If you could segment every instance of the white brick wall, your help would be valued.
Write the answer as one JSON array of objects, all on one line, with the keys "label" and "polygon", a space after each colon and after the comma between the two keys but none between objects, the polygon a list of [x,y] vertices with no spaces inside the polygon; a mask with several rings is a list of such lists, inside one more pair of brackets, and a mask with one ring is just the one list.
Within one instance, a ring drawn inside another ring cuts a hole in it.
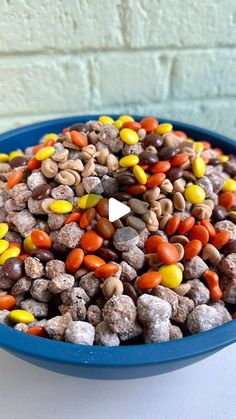
[{"label": "white brick wall", "polygon": [[0,0],[1,21],[0,32],[0,131],[31,122],[69,114],[123,112],[150,114],[189,122],[216,130],[236,139],[236,0],[47,0]]}]

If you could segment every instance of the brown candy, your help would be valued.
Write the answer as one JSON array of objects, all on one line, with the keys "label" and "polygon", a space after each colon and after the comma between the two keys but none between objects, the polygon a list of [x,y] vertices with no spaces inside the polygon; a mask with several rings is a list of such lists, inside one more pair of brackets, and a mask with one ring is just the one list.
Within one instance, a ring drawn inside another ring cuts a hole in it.
[{"label": "brown candy", "polygon": [[15,281],[19,280],[23,275],[23,262],[20,258],[16,257],[11,257],[4,263],[3,268],[4,275],[8,278]]},{"label": "brown candy", "polygon": [[103,259],[109,261],[117,261],[118,257],[118,256],[117,252],[111,249],[103,247],[102,247],[96,251],[97,255]]},{"label": "brown candy", "polygon": [[11,159],[9,163],[11,168],[14,169],[19,167],[26,166],[27,162],[27,159],[24,157],[22,156],[18,156]]},{"label": "brown candy", "polygon": [[50,185],[48,184],[42,184],[33,189],[32,194],[32,199],[36,200],[38,201],[49,197],[52,189]]},{"label": "brown candy", "polygon": [[55,259],[55,255],[49,250],[43,249],[35,249],[37,250],[33,250],[31,253],[32,256],[38,259],[42,262],[47,262],[52,260]]}]

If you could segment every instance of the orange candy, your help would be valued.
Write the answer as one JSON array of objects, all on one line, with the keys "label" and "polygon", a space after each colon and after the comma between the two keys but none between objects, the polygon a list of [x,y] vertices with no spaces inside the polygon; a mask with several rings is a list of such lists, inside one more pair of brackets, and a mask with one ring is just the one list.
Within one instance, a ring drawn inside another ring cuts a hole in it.
[{"label": "orange candy", "polygon": [[85,233],[81,238],[80,243],[80,244],[84,250],[89,251],[87,252],[92,252],[97,250],[102,246],[103,242],[103,238],[98,235],[94,230],[90,230],[86,232]]},{"label": "orange candy", "polygon": [[216,234],[215,228],[214,227],[210,222],[209,220],[201,220],[201,225],[203,225],[208,231],[210,239],[211,238],[215,236]]},{"label": "orange candy", "polygon": [[69,215],[66,219],[64,223],[64,224],[68,224],[72,222],[79,222],[82,216],[82,213],[80,212],[74,212],[70,214]]},{"label": "orange candy", "polygon": [[208,243],[209,239],[209,233],[207,229],[207,228],[202,225],[196,225],[190,230],[189,235],[190,240],[194,240],[196,239],[201,241],[202,245],[203,246],[204,246]]},{"label": "orange candy", "polygon": [[36,326],[29,328],[26,333],[27,333],[34,336],[43,337],[47,337],[48,335],[44,327],[40,326]]},{"label": "orange candy", "polygon": [[35,154],[41,149],[45,146],[42,144],[38,144],[36,145],[32,148],[32,153]]},{"label": "orange candy", "polygon": [[33,170],[40,168],[40,167],[42,163],[42,162],[38,160],[34,157],[30,159],[27,164],[27,169],[32,171]]},{"label": "orange candy", "polygon": [[39,248],[46,249],[50,249],[52,245],[52,241],[50,237],[45,231],[41,230],[34,230],[31,234],[31,238],[34,245]]},{"label": "orange candy", "polygon": [[165,228],[165,231],[168,236],[173,235],[177,230],[179,226],[181,220],[179,216],[175,215],[168,221],[168,222]]},{"label": "orange candy", "polygon": [[83,250],[79,248],[75,248],[67,256],[65,264],[66,264],[66,270],[69,272],[73,273],[82,265],[84,258],[84,254]]},{"label": "orange candy", "polygon": [[108,210],[109,204],[109,200],[107,198],[103,198],[101,199],[100,199],[96,207],[96,208],[98,212],[101,216],[101,217],[108,218],[109,214]]},{"label": "orange candy", "polygon": [[145,117],[140,121],[141,127],[145,129],[147,133],[154,131],[157,127],[158,126],[158,122],[156,118],[152,117]]},{"label": "orange candy", "polygon": [[122,130],[124,128],[128,128],[133,130],[137,132],[138,131],[140,131],[138,130],[142,128],[142,127],[140,123],[135,121],[129,121],[125,122],[122,126]]},{"label": "orange candy", "polygon": [[70,133],[71,139],[73,143],[82,148],[88,145],[88,141],[86,136],[79,132],[74,130],[73,129]]},{"label": "orange candy", "polygon": [[183,152],[183,153],[176,154],[171,160],[170,162],[172,167],[178,167],[185,163],[189,160],[189,155],[187,153]]},{"label": "orange candy", "polygon": [[205,141],[201,141],[202,144],[204,148],[204,150],[210,149],[211,148],[211,144],[209,142]]},{"label": "orange candy", "polygon": [[112,263],[106,263],[102,265],[95,270],[95,275],[99,278],[104,278],[111,277],[117,273],[119,269],[119,265],[116,265]]},{"label": "orange candy", "polygon": [[149,271],[151,272],[147,272],[140,276],[137,282],[137,284],[138,288],[142,289],[142,290],[155,288],[156,287],[160,284],[162,279],[160,273],[155,271]]},{"label": "orange candy", "polygon": [[158,248],[157,253],[160,259],[163,263],[168,265],[171,264],[176,264],[179,258],[179,254],[176,248],[173,244],[166,242],[162,243],[158,246]]},{"label": "orange candy", "polygon": [[95,270],[101,266],[105,264],[105,261],[101,258],[95,255],[86,255],[84,258],[84,263],[87,269]]},{"label": "orange candy", "polygon": [[231,192],[227,191],[222,193],[219,198],[219,205],[223,206],[224,208],[229,209],[235,205],[236,199],[235,194]]},{"label": "orange candy", "polygon": [[212,240],[211,242],[216,248],[220,248],[222,247],[230,240],[231,234],[230,232],[225,230],[226,231],[217,232],[215,236]]},{"label": "orange candy", "polygon": [[113,225],[110,221],[105,218],[100,218],[102,219],[98,220],[96,227],[99,234],[105,239],[111,239],[115,233],[115,229]]},{"label": "orange candy", "polygon": [[20,243],[12,241],[11,242],[10,240],[8,249],[18,247],[20,249],[22,249],[22,247]]},{"label": "orange candy", "polygon": [[178,232],[180,235],[184,235],[189,232],[194,225],[195,223],[195,218],[191,216],[190,216],[182,220],[181,220],[178,228]]},{"label": "orange candy", "polygon": [[0,310],[9,310],[16,304],[16,300],[14,296],[10,295],[0,295]]},{"label": "orange candy", "polygon": [[186,134],[182,131],[174,131],[173,133],[177,136],[181,138],[186,139],[188,138]]},{"label": "orange candy", "polygon": [[20,183],[23,179],[24,175],[22,170],[21,169],[17,169],[19,170],[14,171],[10,176],[7,183],[7,189],[11,189],[16,185]]},{"label": "orange candy", "polygon": [[128,188],[127,187],[127,192],[134,196],[136,195],[140,195],[144,193],[145,191],[146,193],[147,187],[145,185],[137,184],[135,185],[133,185]]},{"label": "orange candy", "polygon": [[171,165],[169,161],[163,161],[165,160],[161,161],[160,161],[152,165],[150,170],[153,174],[160,173],[166,173],[171,167]]},{"label": "orange candy", "polygon": [[80,227],[84,229],[88,227],[91,223],[95,216],[96,212],[94,208],[88,208],[82,215],[80,221]]},{"label": "orange candy", "polygon": [[149,253],[156,253],[160,244],[165,242],[162,236],[154,235],[150,237],[146,240],[144,247],[146,252]]},{"label": "orange candy", "polygon": [[166,176],[164,173],[157,173],[152,175],[147,179],[147,183],[146,184],[148,188],[153,188],[160,185],[164,180]]},{"label": "orange candy", "polygon": [[219,278],[216,272],[212,271],[209,270],[204,273],[203,276],[207,283],[210,290],[210,295],[212,300],[217,301],[221,299],[222,297],[222,290],[220,289],[219,282]]},{"label": "orange candy", "polygon": [[184,256],[186,260],[190,260],[191,259],[199,254],[202,248],[202,244],[200,240],[196,239],[192,239],[194,240],[190,240],[189,243],[186,244],[184,248]]}]

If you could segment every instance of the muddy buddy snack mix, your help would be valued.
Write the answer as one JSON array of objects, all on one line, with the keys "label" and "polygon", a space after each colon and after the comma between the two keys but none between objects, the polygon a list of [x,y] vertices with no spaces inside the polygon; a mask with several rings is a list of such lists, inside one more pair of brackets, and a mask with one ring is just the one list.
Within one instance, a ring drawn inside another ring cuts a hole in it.
[{"label": "muddy buddy snack mix", "polygon": [[175,129],[170,123],[159,123],[155,117],[147,117],[137,122],[130,115],[122,115],[116,121],[106,115],[96,120],[65,127],[61,134],[49,133],[39,140],[39,144],[22,150],[16,149],[8,154],[0,153],[0,322],[19,331],[40,337],[86,345],[120,346],[124,344],[159,343],[206,331],[236,318],[236,157],[223,152],[206,141],[198,141]]}]

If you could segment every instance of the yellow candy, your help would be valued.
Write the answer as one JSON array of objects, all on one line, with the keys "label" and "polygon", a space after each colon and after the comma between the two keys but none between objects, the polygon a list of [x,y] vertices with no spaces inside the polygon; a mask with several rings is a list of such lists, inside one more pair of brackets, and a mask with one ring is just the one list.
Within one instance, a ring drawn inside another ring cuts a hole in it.
[{"label": "yellow candy", "polygon": [[124,123],[120,120],[117,120],[113,122],[112,125],[116,128],[120,130],[123,124]]},{"label": "yellow candy", "polygon": [[133,173],[138,182],[143,185],[147,183],[147,176],[145,172],[140,166],[136,165],[135,165],[133,169]]},{"label": "yellow candy", "polygon": [[235,192],[236,190],[236,181],[232,179],[226,179],[224,185],[222,189],[225,193],[227,191],[231,192]]},{"label": "yellow candy", "polygon": [[227,214],[231,215],[232,214],[236,214],[236,211],[231,211]]},{"label": "yellow candy", "polygon": [[53,212],[58,213],[64,214],[67,213],[71,212],[73,208],[73,206],[69,201],[63,200],[56,200],[50,204],[50,208]]},{"label": "yellow candy", "polygon": [[44,143],[50,140],[54,140],[56,141],[58,137],[59,136],[55,133],[48,133],[50,134],[46,134],[43,138],[43,143]]},{"label": "yellow candy", "polygon": [[195,177],[200,178],[205,174],[206,167],[204,159],[201,157],[197,157],[193,160],[192,165],[192,169],[195,176]]},{"label": "yellow candy", "polygon": [[0,254],[4,253],[8,248],[9,246],[9,242],[6,240],[0,240]]},{"label": "yellow candy", "polygon": [[133,121],[134,121],[134,118],[128,115],[122,115],[117,119],[123,122],[122,123]]},{"label": "yellow candy", "polygon": [[187,141],[191,142],[195,142],[194,141],[192,138],[188,138]]},{"label": "yellow candy", "polygon": [[44,147],[42,148],[36,153],[35,158],[40,161],[41,161],[45,160],[49,158],[55,153],[56,149],[52,146],[47,146],[49,147]]},{"label": "yellow candy", "polygon": [[101,198],[101,196],[94,194],[89,194],[82,196],[79,200],[78,205],[80,208],[85,209],[95,207]]},{"label": "yellow candy", "polygon": [[3,265],[6,261],[7,260],[10,258],[14,257],[18,257],[20,253],[20,251],[19,247],[15,247],[8,249],[3,253],[0,256],[0,265]]},{"label": "yellow candy", "polygon": [[9,161],[9,157],[8,154],[2,153],[0,153],[0,163],[4,163]]},{"label": "yellow candy", "polygon": [[204,147],[202,143],[200,142],[195,142],[195,150],[199,152],[202,152],[204,149]]},{"label": "yellow candy", "polygon": [[181,284],[183,278],[183,274],[181,270],[178,266],[173,264],[174,265],[163,265],[159,268],[159,272],[162,278],[161,283],[161,285],[170,288],[174,288]]},{"label": "yellow candy", "polygon": [[138,143],[139,139],[138,134],[134,131],[128,128],[125,128],[121,130],[120,133],[121,140],[127,144],[132,145],[134,145]]},{"label": "yellow candy", "polygon": [[17,151],[13,151],[9,153],[9,160],[11,160],[16,157],[21,156],[23,156],[23,152],[20,150],[15,150]]},{"label": "yellow candy", "polygon": [[0,239],[4,238],[8,232],[9,228],[8,224],[6,223],[0,223]]},{"label": "yellow candy", "polygon": [[204,202],[205,198],[206,195],[204,190],[202,187],[195,185],[190,185],[186,187],[185,192],[185,197],[187,200],[188,201],[193,204],[198,204]]},{"label": "yellow candy", "polygon": [[17,323],[22,323],[27,324],[32,323],[35,319],[35,318],[32,313],[29,312],[25,310],[15,309],[17,310],[12,310],[8,315],[8,317],[12,322]]},{"label": "yellow candy", "polygon": [[138,164],[139,162],[139,157],[135,155],[130,154],[120,159],[119,163],[121,167],[126,168],[134,166]]},{"label": "yellow candy", "polygon": [[23,246],[24,246],[24,250],[26,253],[30,253],[32,250],[36,250],[37,248],[33,243],[31,237],[32,236],[28,236],[24,239]]},{"label": "yellow candy", "polygon": [[221,163],[225,163],[229,160],[229,156],[225,155],[221,155],[223,156],[219,156],[218,158]]},{"label": "yellow candy", "polygon": [[156,131],[157,134],[161,135],[171,132],[173,129],[173,125],[169,123],[161,123],[163,124],[159,124],[155,131]]},{"label": "yellow candy", "polygon": [[107,116],[101,116],[100,115],[99,120],[102,124],[110,124],[114,122],[114,121],[111,117]]}]

